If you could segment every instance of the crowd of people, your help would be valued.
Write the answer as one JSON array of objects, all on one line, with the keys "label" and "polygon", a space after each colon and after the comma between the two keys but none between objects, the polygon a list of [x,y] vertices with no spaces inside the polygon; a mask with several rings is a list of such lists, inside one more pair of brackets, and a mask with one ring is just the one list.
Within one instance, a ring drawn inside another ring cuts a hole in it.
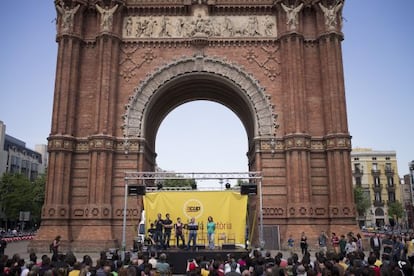
[{"label": "crowd of people", "polygon": [[[361,235],[350,233],[338,237],[334,232],[330,237],[323,231],[317,239],[319,247],[312,256],[308,245],[308,239],[303,232],[300,239],[300,246],[301,252],[296,252],[293,238],[289,236],[288,243],[293,251],[285,258],[281,252],[273,255],[270,251],[264,252],[258,249],[244,252],[236,258],[235,255],[229,254],[224,259],[218,253],[214,258],[208,259],[199,254],[187,262],[185,270],[188,276],[202,275],[207,276],[232,276],[236,275],[253,276],[300,276],[325,275],[334,276],[351,275],[386,276],[391,275],[404,276],[413,275],[414,253],[414,234],[396,235],[388,234],[381,238],[377,233],[363,243]],[[167,251],[157,253],[153,251],[149,255],[142,252],[128,256],[123,260],[115,253],[109,258],[107,252],[101,252],[100,258],[93,263],[92,258],[86,254],[80,262],[71,251],[63,255],[58,251],[60,237],[56,237],[52,244],[56,247],[52,249],[51,255],[42,255],[39,261],[35,253],[30,254],[29,260],[25,260],[16,255],[10,257],[6,255],[1,256],[0,265],[0,275],[33,276],[119,276],[163,276],[172,274],[172,265],[168,261]],[[369,248],[363,248],[365,244]]]}]

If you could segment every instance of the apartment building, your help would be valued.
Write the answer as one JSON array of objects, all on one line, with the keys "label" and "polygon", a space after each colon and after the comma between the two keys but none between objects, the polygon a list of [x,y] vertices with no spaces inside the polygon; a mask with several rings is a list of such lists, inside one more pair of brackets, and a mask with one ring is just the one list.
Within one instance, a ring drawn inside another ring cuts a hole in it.
[{"label": "apartment building", "polygon": [[364,215],[358,215],[357,219],[360,226],[375,227],[380,227],[386,225],[393,225],[396,221],[388,216],[388,205],[393,202],[398,201],[403,203],[400,180],[398,175],[396,153],[395,151],[387,151],[373,150],[369,148],[354,148],[351,153],[351,157],[353,180],[353,184],[362,188],[364,192],[370,200],[371,204],[370,208],[366,211]]}]

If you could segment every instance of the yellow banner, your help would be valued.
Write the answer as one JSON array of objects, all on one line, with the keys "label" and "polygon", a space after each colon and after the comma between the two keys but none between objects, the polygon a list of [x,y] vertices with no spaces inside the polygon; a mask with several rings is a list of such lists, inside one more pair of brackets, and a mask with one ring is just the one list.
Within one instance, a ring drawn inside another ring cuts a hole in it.
[{"label": "yellow banner", "polygon": [[[216,224],[215,237],[215,244],[220,245],[223,243],[233,243],[245,245],[247,196],[234,191],[161,191],[153,193],[147,193],[144,197],[144,206],[147,230],[156,219],[159,212],[164,220],[166,212],[170,214],[170,218],[174,224],[179,216],[182,222],[187,224],[193,216],[199,227],[197,235],[197,244],[208,244],[207,237],[207,218],[211,215]],[[175,244],[175,236],[173,231],[171,239],[171,244]],[[188,233],[184,231],[186,242],[188,242]]]}]

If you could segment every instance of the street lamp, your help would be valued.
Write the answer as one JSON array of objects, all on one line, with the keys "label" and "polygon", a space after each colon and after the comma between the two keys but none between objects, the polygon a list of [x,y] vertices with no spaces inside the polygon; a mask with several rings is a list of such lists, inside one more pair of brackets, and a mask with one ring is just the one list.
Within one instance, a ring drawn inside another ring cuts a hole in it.
[{"label": "street lamp", "polygon": [[259,241],[261,250],[263,247],[264,249],[264,244],[265,244],[263,236],[263,206],[262,187],[262,182],[260,178],[259,181],[259,209],[260,207],[259,214]]},{"label": "street lamp", "polygon": [[125,259],[126,241],[126,219],[127,205],[128,187],[128,183],[129,182],[125,181],[124,201],[123,219],[122,238],[122,245],[121,258],[123,262]]}]

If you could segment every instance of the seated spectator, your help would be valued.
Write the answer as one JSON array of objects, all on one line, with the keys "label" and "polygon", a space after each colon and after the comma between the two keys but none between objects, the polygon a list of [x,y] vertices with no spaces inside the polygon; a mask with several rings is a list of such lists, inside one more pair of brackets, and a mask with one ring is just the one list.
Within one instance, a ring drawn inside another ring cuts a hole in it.
[{"label": "seated spectator", "polygon": [[160,254],[160,255],[155,267],[156,270],[158,274],[162,276],[169,275],[170,273],[170,267],[169,263],[166,262],[167,257],[165,253]]}]

